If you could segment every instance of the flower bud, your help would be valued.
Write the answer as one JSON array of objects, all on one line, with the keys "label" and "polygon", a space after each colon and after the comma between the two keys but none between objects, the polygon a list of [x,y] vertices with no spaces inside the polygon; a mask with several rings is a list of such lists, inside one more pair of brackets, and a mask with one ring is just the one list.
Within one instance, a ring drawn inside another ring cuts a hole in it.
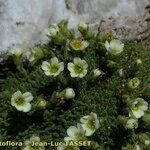
[{"label": "flower bud", "polygon": [[141,133],[137,135],[138,137],[140,142],[144,144],[145,146],[149,146],[150,144],[150,135],[147,131],[147,133]]},{"label": "flower bud", "polygon": [[137,119],[129,118],[126,123],[125,128],[129,129],[133,129],[138,127],[138,123]]},{"label": "flower bud", "polygon": [[136,62],[137,65],[141,65],[142,64],[142,60],[141,59],[137,59]]},{"label": "flower bud", "polygon": [[65,99],[73,99],[75,97],[75,93],[73,89],[71,88],[67,88],[65,91],[65,97],[64,95]]},{"label": "flower bud", "polygon": [[24,53],[24,57],[30,62],[33,62],[35,59],[34,54],[30,51],[28,51]]},{"label": "flower bud", "polygon": [[130,118],[123,116],[118,116],[118,122],[123,125],[126,129],[133,129],[138,127],[138,120],[130,117]]},{"label": "flower bud", "polygon": [[120,77],[123,77],[124,75],[124,70],[123,69],[119,69],[118,72]]},{"label": "flower bud", "polygon": [[13,48],[9,51],[10,55],[13,55],[18,57],[22,55],[23,54],[23,50],[20,48],[14,48],[16,47]]},{"label": "flower bud", "polygon": [[38,48],[35,48],[31,51],[26,51],[28,52],[24,53],[24,57],[30,62],[32,62],[36,60],[38,60],[42,58],[43,58],[44,54],[42,50]]},{"label": "flower bud", "polygon": [[88,30],[88,25],[84,22],[82,21],[78,24],[78,28],[80,32],[83,32]]},{"label": "flower bud", "polygon": [[36,48],[32,50],[32,52],[34,55],[36,59],[41,59],[44,55],[43,51],[39,48]]},{"label": "flower bud", "polygon": [[37,101],[37,105],[36,106],[41,109],[42,109],[46,108],[47,104],[47,101],[44,99],[40,97],[39,97]]},{"label": "flower bud", "polygon": [[51,37],[55,37],[59,31],[59,29],[57,25],[53,25],[55,26],[50,27],[48,31],[47,35]]},{"label": "flower bud", "polygon": [[97,68],[98,69],[94,69],[93,72],[93,76],[96,77],[100,76],[102,74],[101,70],[100,70]]}]

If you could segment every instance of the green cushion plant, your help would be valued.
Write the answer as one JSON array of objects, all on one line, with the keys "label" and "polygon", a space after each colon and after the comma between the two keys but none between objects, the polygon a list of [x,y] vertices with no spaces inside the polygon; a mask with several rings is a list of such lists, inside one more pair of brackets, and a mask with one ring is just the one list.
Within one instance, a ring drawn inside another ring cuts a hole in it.
[{"label": "green cushion plant", "polygon": [[[136,150],[139,148],[146,150],[150,147],[150,111],[148,107],[150,100],[150,65],[149,61],[150,51],[150,47],[133,40],[122,42],[115,37],[106,35],[99,33],[95,34],[91,32],[89,26],[83,22],[79,24],[78,28],[80,32],[80,37],[76,37],[74,31],[68,28],[68,22],[64,20],[56,25],[51,26],[47,35],[51,39],[50,43],[43,45],[39,45],[26,52],[19,48],[13,48],[0,64],[0,141],[7,142],[5,141],[23,142],[18,146],[1,146],[1,150],[16,150],[20,149],[25,150],[41,150],[45,149],[60,150],[72,150],[76,149],[87,150]],[[32,141],[38,142],[42,141],[48,142],[52,141],[57,142],[69,140],[80,140],[91,141],[90,146],[52,146],[48,145],[35,147],[31,145]]]}]

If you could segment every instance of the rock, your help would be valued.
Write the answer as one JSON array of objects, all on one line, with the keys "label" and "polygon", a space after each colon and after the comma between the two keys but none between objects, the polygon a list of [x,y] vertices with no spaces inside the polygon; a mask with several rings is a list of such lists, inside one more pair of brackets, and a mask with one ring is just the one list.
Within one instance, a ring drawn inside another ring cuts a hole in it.
[{"label": "rock", "polygon": [[33,44],[37,44],[46,40],[45,35],[45,30],[48,26],[48,22],[52,14],[52,4],[53,0],[24,0],[0,0],[0,47],[0,51],[5,51],[14,44],[18,44],[24,47],[30,47],[35,45]]},{"label": "rock", "polygon": [[46,36],[47,29],[50,24],[56,23],[63,19],[68,19],[70,27],[75,27],[80,20],[84,20],[90,24],[92,28],[96,30],[98,28],[104,32],[108,32],[112,31],[120,37],[125,39],[139,37],[137,38],[141,38],[141,34],[145,33],[148,34],[148,29],[146,19],[149,20],[149,13],[150,12],[146,13],[145,6],[147,11],[149,9],[148,4],[150,3],[149,0],[41,0],[0,0],[0,52],[2,53],[6,52],[8,48],[15,44],[18,44],[23,47],[28,48],[33,46],[37,44],[47,42],[48,40]]}]

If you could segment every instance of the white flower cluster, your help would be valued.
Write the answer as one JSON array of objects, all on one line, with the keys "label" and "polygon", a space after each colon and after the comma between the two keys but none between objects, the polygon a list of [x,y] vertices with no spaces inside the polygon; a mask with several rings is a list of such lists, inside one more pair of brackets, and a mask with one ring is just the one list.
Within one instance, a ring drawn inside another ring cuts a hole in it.
[{"label": "white flower cluster", "polygon": [[[67,67],[70,72],[71,77],[74,77],[72,78],[76,77],[83,78],[87,73],[88,64],[87,64],[85,60],[81,60],[80,58],[76,57],[75,57],[73,61],[73,63],[68,63]],[[46,61],[43,62],[41,67],[43,70],[45,74],[45,75],[50,76],[54,76],[54,77],[60,74],[64,69],[64,64],[63,62],[59,62],[58,60],[59,59],[55,57],[51,59],[50,62],[50,63]]]},{"label": "white flower cluster", "polygon": [[[138,97],[138,98],[131,100],[133,99],[128,98],[127,102],[129,109],[129,118],[126,120],[126,119],[123,119],[127,121],[125,121],[124,125],[126,127],[124,128],[130,129],[137,128],[138,126],[138,119],[142,117],[143,115],[144,117],[144,113],[147,109],[148,111],[148,102],[147,102],[142,98]],[[135,76],[132,80],[131,78],[127,84],[129,88],[133,90],[137,88],[138,88],[139,84],[140,84],[140,80],[136,77]]]},{"label": "white flower cluster", "polygon": [[[77,124],[77,128],[76,126],[70,126],[67,130],[67,134],[68,136],[64,138],[64,140],[67,144],[70,141],[81,141],[86,140],[86,137],[88,137],[94,134],[94,133],[100,126],[100,124],[96,113],[91,112],[90,115],[85,116],[80,119],[80,123]],[[63,145],[58,147],[57,146],[57,150],[63,150],[70,149],[70,146],[66,144]],[[79,147],[72,147],[71,146],[72,150],[79,150]]]},{"label": "white flower cluster", "polygon": [[[144,99],[137,97],[139,98],[134,99],[132,103],[131,102],[130,110],[131,110],[129,114],[129,115],[134,117],[138,119],[142,117],[144,114],[144,110],[145,112],[148,108],[148,104]],[[131,89],[135,89],[139,86],[140,82],[140,80],[136,77],[132,79],[131,78],[128,84],[129,88]]]}]

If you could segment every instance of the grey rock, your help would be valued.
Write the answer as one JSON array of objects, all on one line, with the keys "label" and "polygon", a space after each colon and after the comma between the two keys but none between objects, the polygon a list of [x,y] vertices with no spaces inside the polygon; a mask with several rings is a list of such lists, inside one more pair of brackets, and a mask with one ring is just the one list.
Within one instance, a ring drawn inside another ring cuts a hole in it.
[{"label": "grey rock", "polygon": [[56,23],[63,19],[69,19],[69,26],[75,28],[79,21],[83,20],[89,23],[93,29],[99,29],[104,32],[109,32],[113,30],[116,34],[122,38],[132,38],[136,37],[142,33],[147,32],[148,29],[146,20],[144,19],[149,18],[149,13],[146,13],[145,8],[150,2],[147,0],[0,0],[0,52],[3,53],[7,51],[12,45],[18,45],[26,49],[40,43],[44,43],[48,41],[46,35],[47,29],[50,24]]}]

